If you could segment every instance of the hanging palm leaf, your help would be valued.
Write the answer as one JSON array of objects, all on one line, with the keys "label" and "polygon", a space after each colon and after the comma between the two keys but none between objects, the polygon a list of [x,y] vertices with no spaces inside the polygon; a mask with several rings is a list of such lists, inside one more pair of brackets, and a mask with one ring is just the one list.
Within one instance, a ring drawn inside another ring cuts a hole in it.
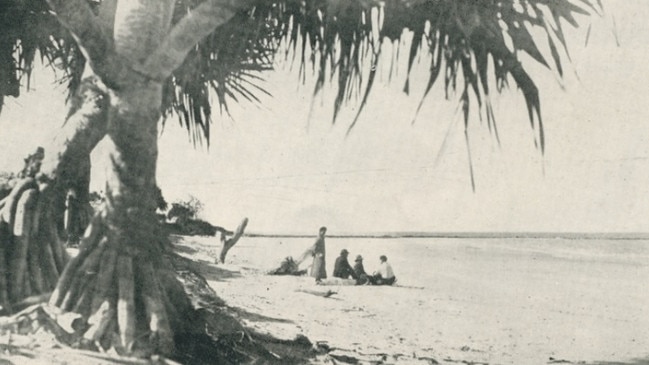
[{"label": "hanging palm leaf", "polygon": [[[228,102],[245,100],[259,102],[258,95],[269,93],[261,86],[263,72],[272,69],[274,58],[285,49],[284,57],[299,58],[301,78],[309,67],[316,76],[315,91],[316,95],[331,79],[336,89],[333,118],[335,122],[344,103],[354,95],[362,95],[361,112],[365,105],[374,82],[376,66],[380,60],[394,62],[395,54],[382,54],[383,43],[398,44],[409,30],[414,36],[408,50],[408,76],[416,57],[424,53],[430,54],[429,80],[424,91],[424,99],[442,74],[447,95],[459,86],[465,98],[475,98],[479,109],[484,109],[489,127],[497,137],[497,128],[490,100],[490,77],[487,72],[492,66],[496,89],[500,91],[512,79],[525,98],[531,125],[538,133],[537,144],[543,151],[544,141],[538,88],[522,64],[520,54],[525,53],[533,60],[549,68],[548,56],[559,75],[563,74],[561,50],[568,57],[563,22],[577,27],[576,16],[600,13],[603,5],[597,0],[289,0],[280,1],[258,0],[243,3],[236,16],[218,28],[194,49],[166,83],[165,92],[164,115],[176,114],[195,142],[209,141],[213,94],[221,112],[228,113]],[[83,57],[65,29],[61,27],[42,0],[29,1],[5,0],[9,4],[0,10],[0,97],[19,95],[20,85],[27,86],[37,50],[46,63],[59,72],[61,82],[67,82],[72,91],[77,87],[84,64]],[[198,0],[178,0],[176,5],[173,23],[204,1]],[[545,56],[536,45],[546,41],[551,54]],[[534,31],[544,31],[546,39],[534,38]],[[410,80],[407,76],[403,91],[410,93]],[[367,80],[363,79],[368,61],[371,66]],[[351,129],[359,119],[360,111],[350,125]],[[399,47],[393,47],[393,52],[399,53]]]}]

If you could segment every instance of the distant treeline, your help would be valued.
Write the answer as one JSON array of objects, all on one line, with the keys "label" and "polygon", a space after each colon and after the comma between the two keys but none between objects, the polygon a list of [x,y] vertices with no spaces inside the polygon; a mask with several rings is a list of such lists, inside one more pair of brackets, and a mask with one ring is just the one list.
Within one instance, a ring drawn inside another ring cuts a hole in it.
[{"label": "distant treeline", "polygon": [[[385,233],[365,233],[343,234],[329,234],[328,237],[333,238],[366,238],[385,239],[408,238],[452,238],[475,239],[510,239],[514,238],[537,239],[617,239],[638,240],[649,239],[649,233],[645,232],[608,232],[590,233],[568,232],[389,232]],[[246,236],[251,237],[303,238],[309,238],[314,236],[314,234],[277,234],[255,233],[247,233]]]}]

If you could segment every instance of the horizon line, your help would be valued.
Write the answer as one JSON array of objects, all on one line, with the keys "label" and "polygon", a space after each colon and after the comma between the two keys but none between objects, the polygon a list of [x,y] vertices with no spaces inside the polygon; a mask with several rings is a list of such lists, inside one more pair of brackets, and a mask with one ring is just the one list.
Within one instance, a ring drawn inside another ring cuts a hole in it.
[{"label": "horizon line", "polygon": [[[570,231],[560,232],[538,231],[393,231],[391,232],[355,232],[357,233],[344,232],[337,234],[326,234],[330,238],[532,238],[597,239],[649,239],[649,232],[588,232]],[[252,232],[244,234],[245,236],[254,237],[279,237],[294,238],[312,237],[316,236],[316,233],[281,233],[259,232]]]}]

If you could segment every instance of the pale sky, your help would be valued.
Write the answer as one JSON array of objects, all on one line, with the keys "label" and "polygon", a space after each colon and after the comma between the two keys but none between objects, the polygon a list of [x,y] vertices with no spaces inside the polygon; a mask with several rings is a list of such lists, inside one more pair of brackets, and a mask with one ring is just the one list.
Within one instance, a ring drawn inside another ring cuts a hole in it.
[{"label": "pale sky", "polygon": [[[328,88],[312,102],[312,84],[299,86],[297,73],[280,63],[278,71],[267,74],[266,88],[274,95],[260,106],[247,103],[231,104],[233,118],[214,116],[212,146],[194,149],[174,118],[169,120],[160,140],[159,183],[168,202],[194,195],[206,205],[202,217],[215,224],[233,228],[244,215],[250,218],[249,231],[315,233],[320,225],[329,226],[331,234],[349,232],[420,231],[530,231],[649,232],[649,99],[645,94],[649,80],[646,63],[649,55],[649,2],[638,0],[605,1],[606,16],[593,19],[589,43],[585,46],[587,22],[578,31],[568,31],[572,61],[562,82],[551,71],[533,67],[539,84],[546,137],[546,154],[536,149],[522,96],[514,89],[492,97],[501,139],[500,147],[476,113],[471,120],[470,142],[477,191],[471,189],[467,150],[456,96],[445,102],[440,86],[428,98],[415,123],[411,124],[425,81],[414,81],[410,98],[402,93],[404,66],[388,82],[386,62],[361,119],[348,137],[344,136],[359,103],[352,103],[345,107],[335,126],[331,124],[334,88]],[[19,99],[8,99],[0,119],[1,169],[19,170],[21,158],[42,142],[60,122],[65,111],[61,101],[65,89],[52,87],[47,75],[36,75],[35,91]],[[101,173],[94,172],[94,186],[101,189]],[[615,31],[621,45],[616,46]]]}]

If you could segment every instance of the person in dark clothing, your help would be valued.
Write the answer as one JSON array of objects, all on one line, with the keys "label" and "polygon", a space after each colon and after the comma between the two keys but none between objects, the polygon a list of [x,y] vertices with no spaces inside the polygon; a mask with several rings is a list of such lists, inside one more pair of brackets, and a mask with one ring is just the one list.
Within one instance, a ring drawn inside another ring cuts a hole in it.
[{"label": "person in dark clothing", "polygon": [[357,277],[357,284],[360,285],[371,284],[372,282],[372,277],[368,275],[365,271],[363,264],[363,259],[361,255],[357,255],[353,269]]},{"label": "person in dark clothing", "polygon": [[340,254],[340,256],[336,259],[333,273],[333,277],[347,279],[351,277],[356,280],[357,278],[356,274],[349,263],[347,258],[348,256],[348,251],[345,249],[343,249]]},{"label": "person in dark clothing", "polygon": [[323,226],[319,229],[319,233],[315,243],[308,249],[304,253],[301,257],[297,262],[298,266],[308,258],[312,256],[313,260],[310,272],[310,276],[314,277],[317,282],[327,278],[325,266],[325,237],[327,228]]}]

